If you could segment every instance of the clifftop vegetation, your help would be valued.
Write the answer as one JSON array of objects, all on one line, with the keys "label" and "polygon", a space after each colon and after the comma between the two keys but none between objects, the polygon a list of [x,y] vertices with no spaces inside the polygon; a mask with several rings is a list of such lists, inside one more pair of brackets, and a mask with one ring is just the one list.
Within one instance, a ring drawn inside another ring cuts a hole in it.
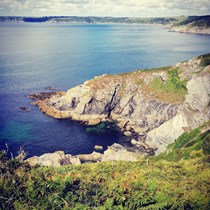
[{"label": "clifftop vegetation", "polygon": [[[210,162],[210,133],[207,129],[209,122],[204,127],[196,129],[189,133],[185,133],[176,140],[173,144],[169,145],[168,150],[164,153],[156,157],[143,157],[139,161],[134,163],[120,161],[116,162],[90,163],[77,166],[54,167],[45,167],[37,165],[32,167],[26,163],[16,159],[7,159],[6,155],[6,151],[1,151],[0,156],[0,209],[95,209],[196,209],[209,209],[210,170],[209,166]],[[203,132],[203,129],[208,131]]]},{"label": "clifftop vegetation", "polygon": [[170,30],[171,31],[175,31],[183,33],[188,33],[205,34],[210,34],[210,17],[209,15],[207,16],[194,16],[184,17],[179,20],[173,24]]},{"label": "clifftop vegetation", "polygon": [[190,16],[186,18],[180,19],[181,20],[177,22],[173,24],[175,25],[173,26],[181,26],[189,24],[191,24],[192,27],[198,26],[199,27],[210,27],[210,17],[209,15],[207,16]]},{"label": "clifftop vegetation", "polygon": [[204,68],[209,65],[210,65],[210,54],[205,54],[207,55],[202,55],[200,56],[201,60],[200,66],[203,68]]}]

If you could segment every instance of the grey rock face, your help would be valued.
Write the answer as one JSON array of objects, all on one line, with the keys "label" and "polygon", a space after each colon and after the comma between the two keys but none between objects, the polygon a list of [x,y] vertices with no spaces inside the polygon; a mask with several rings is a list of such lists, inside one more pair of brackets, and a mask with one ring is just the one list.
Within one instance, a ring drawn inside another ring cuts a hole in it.
[{"label": "grey rock face", "polygon": [[189,24],[190,25],[186,24],[188,25],[180,26],[172,27],[170,30],[170,31],[184,33],[202,34],[210,34],[210,27],[201,27],[203,26],[199,27],[197,26],[198,27],[193,27],[193,26]]},{"label": "grey rock face", "polygon": [[171,143],[178,137],[185,132],[185,129],[191,130],[195,128],[200,126],[206,122],[210,120],[210,74],[202,76],[194,75],[187,85],[188,93],[184,102],[179,108],[176,115],[162,125],[150,131],[147,135],[146,142],[149,144],[158,148],[156,154],[158,154],[165,150],[168,144]]},{"label": "grey rock face", "polygon": [[187,93],[184,101],[168,101],[165,99],[161,99],[161,94],[157,95],[155,91],[151,91],[150,84],[154,79],[160,79],[164,84],[168,78],[167,70],[145,71],[140,71],[119,75],[105,75],[86,82],[83,84],[69,90],[64,94],[60,95],[55,95],[37,103],[40,109],[47,114],[56,118],[69,118],[73,120],[81,121],[89,125],[94,125],[111,119],[117,124],[119,128],[124,134],[126,141],[131,141],[132,139],[145,144],[148,152],[151,155],[151,151],[147,148],[152,148],[157,149],[156,154],[164,151],[169,143],[171,143],[184,132],[200,126],[210,119],[210,110],[209,106],[210,102],[210,66],[206,66],[203,70],[200,66],[200,58],[191,59],[193,60],[177,64],[174,68],[179,68],[179,77],[183,80],[187,80]]}]

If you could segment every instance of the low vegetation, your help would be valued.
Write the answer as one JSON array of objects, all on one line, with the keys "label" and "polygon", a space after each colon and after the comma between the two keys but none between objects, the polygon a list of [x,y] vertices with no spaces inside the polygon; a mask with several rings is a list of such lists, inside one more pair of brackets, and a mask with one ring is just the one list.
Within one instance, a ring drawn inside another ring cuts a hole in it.
[{"label": "low vegetation", "polygon": [[39,165],[32,167],[26,163],[14,158],[8,159],[5,151],[1,151],[0,156],[0,209],[82,209],[120,209],[203,209],[210,209],[209,199],[210,179],[210,171],[209,167],[210,159],[210,132],[207,131],[201,134],[201,129],[196,129],[189,133],[186,133],[179,137],[173,144],[169,145],[168,149],[165,153],[155,157],[143,157],[137,162],[109,162],[90,164],[92,163],[76,166],[54,167],[44,167]]},{"label": "low vegetation", "polygon": [[203,55],[198,58],[201,58],[201,60],[200,64],[201,68],[205,68],[206,66],[210,65],[210,54],[205,54],[207,55]]},{"label": "low vegetation", "polygon": [[173,26],[181,26],[190,24],[192,28],[193,27],[210,27],[210,16],[208,15],[206,16],[190,16],[186,18],[184,17],[177,22],[176,23],[175,22]]},{"label": "low vegetation", "polygon": [[158,98],[164,100],[166,99],[167,100],[170,102],[179,102],[177,103],[184,101],[185,96],[187,92],[186,85],[186,81],[182,81],[179,77],[178,73],[178,69],[173,69],[172,67],[169,71],[168,69],[168,78],[165,82],[161,77],[157,77],[153,79],[154,80],[149,83],[149,86],[156,96]]}]

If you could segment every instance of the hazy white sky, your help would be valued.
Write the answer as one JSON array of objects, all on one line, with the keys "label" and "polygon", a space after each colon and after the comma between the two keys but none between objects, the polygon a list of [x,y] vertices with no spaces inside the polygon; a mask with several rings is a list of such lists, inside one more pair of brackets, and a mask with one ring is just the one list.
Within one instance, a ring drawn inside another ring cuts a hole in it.
[{"label": "hazy white sky", "polygon": [[61,15],[70,16],[119,16],[142,17],[172,16],[187,15],[206,15],[210,14],[210,0],[0,0],[0,15],[6,15],[29,16],[57,16]]}]

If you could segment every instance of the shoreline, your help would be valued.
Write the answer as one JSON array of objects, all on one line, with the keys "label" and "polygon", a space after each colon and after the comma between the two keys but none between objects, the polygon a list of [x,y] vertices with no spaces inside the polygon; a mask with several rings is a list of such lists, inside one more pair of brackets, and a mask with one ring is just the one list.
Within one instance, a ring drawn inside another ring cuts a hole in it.
[{"label": "shoreline", "polygon": [[102,22],[104,23],[98,22],[91,23],[81,22],[58,22],[54,21],[38,22],[34,22],[16,21],[2,21],[1,24],[3,23],[4,24],[13,23],[17,24],[19,23],[30,24],[53,25],[93,25],[122,25],[141,26],[155,26],[159,27],[163,29],[167,29],[169,33],[170,32],[175,32],[189,34],[206,35],[210,35],[210,27],[206,28],[202,28],[200,29],[195,27],[189,28],[185,28],[185,26],[181,27],[173,27],[173,24],[169,24],[151,23],[124,23],[106,22]]},{"label": "shoreline", "polygon": [[[122,150],[132,156],[137,154],[146,155],[157,155],[166,150],[167,146],[182,134],[202,125],[210,119],[210,110],[207,108],[210,101],[209,91],[210,93],[210,65],[201,68],[203,60],[207,59],[209,55],[204,55],[185,62],[179,63],[174,67],[168,69],[160,68],[156,70],[140,71],[117,75],[106,75],[97,77],[71,89],[66,92],[53,93],[52,95],[43,93],[40,95],[33,94],[28,97],[38,99],[33,104],[38,106],[41,112],[58,119],[69,119],[81,122],[83,125],[95,126],[103,122],[111,121],[115,123],[122,135],[122,139],[129,143],[135,151],[131,152],[122,146]],[[176,72],[178,68],[178,76],[176,80],[181,78],[180,82],[183,80],[187,81],[186,86],[187,90],[183,99],[179,99],[180,93],[176,96],[175,92],[167,93],[166,98],[162,98],[164,93],[158,94],[156,90],[151,89],[151,85],[157,78],[161,78],[163,84],[170,79],[170,71]],[[98,155],[94,153],[87,156],[94,157]],[[174,97],[177,97],[178,102],[174,101]],[[142,83],[137,83],[137,77]],[[106,152],[110,153],[108,148]]]}]

